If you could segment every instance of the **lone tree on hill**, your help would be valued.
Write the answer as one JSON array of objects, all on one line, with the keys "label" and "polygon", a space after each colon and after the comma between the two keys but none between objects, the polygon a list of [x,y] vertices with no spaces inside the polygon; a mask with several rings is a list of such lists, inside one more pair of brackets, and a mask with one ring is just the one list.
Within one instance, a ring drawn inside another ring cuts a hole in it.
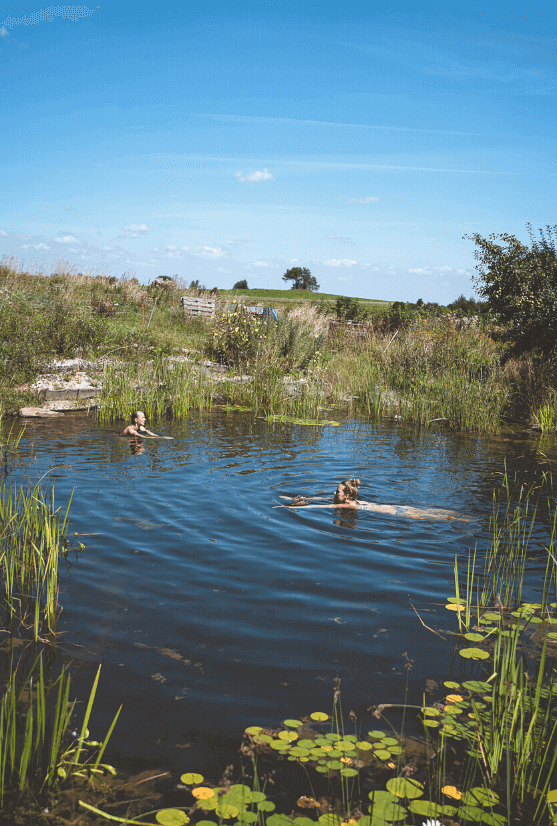
[{"label": "lone tree on hill", "polygon": [[248,286],[247,280],[244,279],[239,281],[234,284],[233,289],[249,289]]},{"label": "lone tree on hill", "polygon": [[478,234],[463,237],[473,239],[477,248],[474,254],[477,262],[478,275],[474,280],[476,290],[503,327],[497,336],[511,344],[511,351],[517,355],[534,352],[545,358],[557,353],[557,225],[539,231],[539,241],[534,235],[531,225],[527,224],[531,242],[530,246],[524,245],[514,236],[506,233],[490,235],[487,240]]},{"label": "lone tree on hill", "polygon": [[306,267],[295,267],[288,269],[282,277],[284,281],[292,281],[294,282],[291,289],[300,290],[306,290],[315,291],[319,290],[319,285],[315,277],[311,275],[310,270]]}]

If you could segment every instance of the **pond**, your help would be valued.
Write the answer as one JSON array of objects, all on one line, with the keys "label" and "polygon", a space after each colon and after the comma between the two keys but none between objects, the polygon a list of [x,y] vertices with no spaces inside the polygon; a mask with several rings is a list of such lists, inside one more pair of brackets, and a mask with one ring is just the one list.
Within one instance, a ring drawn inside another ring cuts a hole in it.
[{"label": "pond", "polygon": [[[91,734],[101,739],[120,703],[125,705],[106,756],[117,767],[134,772],[153,767],[177,774],[195,769],[217,780],[226,764],[234,760],[246,725],[271,725],[318,710],[331,711],[334,677],[340,675],[344,710],[365,719],[374,703],[421,702],[427,680],[442,680],[478,672],[480,666],[453,656],[453,646],[425,628],[420,621],[440,632],[456,627],[445,606],[446,597],[454,595],[454,556],[466,559],[470,548],[486,549],[494,488],[501,485],[504,466],[533,479],[539,467],[538,436],[526,434],[484,438],[451,435],[440,431],[416,432],[397,423],[355,418],[341,420],[339,427],[272,424],[252,413],[215,411],[193,415],[185,425],[161,424],[158,432],[174,435],[174,441],[146,441],[144,453],[132,454],[129,442],[85,412],[54,420],[34,420],[27,424],[19,453],[32,459],[31,475],[55,478],[57,504],[64,505],[74,489],[70,531],[79,533],[85,550],[71,553],[61,569],[61,656],[78,662],[74,694],[87,695],[98,663],[103,663]],[[469,517],[469,521],[421,521],[379,513],[284,507],[287,498],[298,494],[332,496],[338,481],[355,476],[362,480],[359,497],[376,502],[451,510]],[[533,554],[530,577],[534,591],[546,561]],[[543,527],[532,548],[541,547],[544,531]]]}]

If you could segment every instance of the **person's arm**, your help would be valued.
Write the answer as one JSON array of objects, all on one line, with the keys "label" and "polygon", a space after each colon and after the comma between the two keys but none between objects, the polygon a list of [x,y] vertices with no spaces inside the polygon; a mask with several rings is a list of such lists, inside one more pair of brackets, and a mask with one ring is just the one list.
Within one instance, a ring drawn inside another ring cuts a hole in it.
[{"label": "person's arm", "polygon": [[155,434],[145,428],[143,428],[139,431],[138,435],[148,437],[166,439],[172,439],[175,437],[164,436],[158,435],[160,434]]}]

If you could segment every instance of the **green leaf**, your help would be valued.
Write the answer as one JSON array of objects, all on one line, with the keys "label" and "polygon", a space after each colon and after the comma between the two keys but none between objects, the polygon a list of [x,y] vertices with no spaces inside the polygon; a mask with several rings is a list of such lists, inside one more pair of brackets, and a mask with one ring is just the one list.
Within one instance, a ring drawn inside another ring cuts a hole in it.
[{"label": "green leaf", "polygon": [[356,742],[356,746],[359,750],[366,751],[372,749],[372,745],[370,742],[366,741],[358,741]]},{"label": "green leaf", "polygon": [[398,740],[392,737],[384,737],[382,740],[382,744],[387,747],[391,746],[392,745],[394,746],[399,744]]},{"label": "green leaf", "polygon": [[267,826],[292,826],[292,820],[284,814],[274,814],[269,816],[266,820]]},{"label": "green leaf", "polygon": [[156,813],[156,820],[163,826],[182,826],[189,822],[190,818],[181,810],[173,808],[166,809],[163,809]]},{"label": "green leaf", "polygon": [[547,797],[547,801],[551,803],[557,803],[557,789],[553,789],[548,792]]},{"label": "green leaf", "polygon": [[493,612],[488,612],[484,614],[483,613],[482,619],[489,620],[487,621],[497,622],[501,618],[501,614]]},{"label": "green leaf", "polygon": [[272,811],[275,809],[275,805],[272,801],[265,800],[260,802],[257,805],[258,811]]},{"label": "green leaf", "polygon": [[409,799],[417,798],[423,796],[424,786],[416,780],[400,777],[387,780],[386,786],[389,792],[390,792],[398,797],[405,797]]},{"label": "green leaf", "polygon": [[293,719],[288,719],[283,721],[284,725],[290,728],[295,728],[299,727],[303,725],[301,721]]},{"label": "green leaf", "polygon": [[444,686],[451,689],[455,689],[455,690],[460,688],[460,684],[456,682],[452,681],[444,681]]},{"label": "green leaf", "polygon": [[473,680],[471,681],[466,681],[462,684],[464,688],[471,692],[484,692],[488,691],[491,692],[492,688],[492,684],[481,681]]},{"label": "green leaf", "polygon": [[484,635],[478,633],[470,632],[464,635],[465,639],[466,639],[473,642],[479,642],[484,640],[485,639]]},{"label": "green leaf", "polygon": [[340,769],[340,774],[343,776],[348,777],[352,777],[357,775],[358,774],[357,770],[353,768],[347,767],[348,768],[344,768]]},{"label": "green leaf", "polygon": [[253,735],[257,734],[264,729],[260,726],[251,726],[247,728],[246,727],[245,732],[251,735]]},{"label": "green leaf", "polygon": [[265,800],[266,796],[263,792],[259,791],[251,791],[251,801],[257,803]]},{"label": "green leaf", "polygon": [[204,779],[203,775],[196,773],[189,772],[182,775],[180,779],[181,779],[182,783],[189,785],[197,784],[202,783]]},{"label": "green leaf", "polygon": [[[252,811],[245,811],[239,813],[238,818],[240,822],[245,823],[251,823],[255,822],[258,818],[257,813]],[[196,826],[200,826],[197,823]]]},{"label": "green leaf", "polygon": [[[329,715],[323,712],[315,712],[310,715],[311,719],[315,720],[316,721],[323,722],[329,719]],[[270,826],[273,826],[273,824],[270,824]],[[278,826],[278,824],[275,825]]]},{"label": "green leaf", "polygon": [[378,749],[373,752],[375,757],[383,761],[387,760],[391,757],[391,753],[385,749]]},{"label": "green leaf", "polygon": [[239,808],[233,804],[227,803],[221,801],[221,803],[217,805],[216,814],[224,819],[229,819],[238,816],[239,812]]},{"label": "green leaf", "polygon": [[371,803],[372,825],[380,818],[390,821],[394,821],[404,819],[407,811],[397,797],[385,791],[380,790],[368,793]]},{"label": "green leaf", "polygon": [[481,660],[489,658],[489,652],[475,647],[464,649],[459,650],[459,654],[466,659]]},{"label": "green leaf", "polygon": [[412,800],[408,807],[410,811],[416,814],[429,817],[447,816],[451,816],[455,814],[457,810],[454,806],[437,804],[431,801],[423,800]]},{"label": "green leaf", "polygon": [[462,803],[466,805],[477,805],[485,807],[487,806],[491,807],[499,802],[499,796],[494,792],[483,787],[474,787],[465,793],[462,799]]},{"label": "green leaf", "polygon": [[310,818],[306,816],[296,817],[294,820],[294,826],[315,826],[315,821]]},{"label": "green leaf", "polygon": [[484,812],[482,815],[482,822],[490,826],[506,826],[507,822],[506,817],[502,815],[489,812]]},{"label": "green leaf", "polygon": [[374,730],[369,732],[368,733],[369,736],[375,738],[383,738],[386,734],[382,731],[378,730]]}]

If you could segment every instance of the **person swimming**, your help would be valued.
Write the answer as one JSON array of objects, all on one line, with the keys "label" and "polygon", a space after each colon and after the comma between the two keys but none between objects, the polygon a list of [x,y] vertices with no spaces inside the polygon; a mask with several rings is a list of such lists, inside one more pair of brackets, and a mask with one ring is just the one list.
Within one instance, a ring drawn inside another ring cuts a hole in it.
[{"label": "person swimming", "polygon": [[451,511],[436,508],[420,509],[410,506],[389,505],[363,501],[358,499],[358,488],[361,483],[359,479],[352,479],[339,483],[335,492],[333,503],[320,503],[321,497],[311,497],[295,496],[286,507],[331,508],[348,508],[369,511],[389,515],[418,519],[450,520],[459,521],[473,521],[470,517]]},{"label": "person swimming", "polygon": [[131,417],[131,424],[127,426],[123,432],[123,435],[144,438],[153,438],[172,439],[175,437],[167,436],[161,436],[150,431],[145,428],[146,417],[143,411],[137,410],[132,412]]}]

